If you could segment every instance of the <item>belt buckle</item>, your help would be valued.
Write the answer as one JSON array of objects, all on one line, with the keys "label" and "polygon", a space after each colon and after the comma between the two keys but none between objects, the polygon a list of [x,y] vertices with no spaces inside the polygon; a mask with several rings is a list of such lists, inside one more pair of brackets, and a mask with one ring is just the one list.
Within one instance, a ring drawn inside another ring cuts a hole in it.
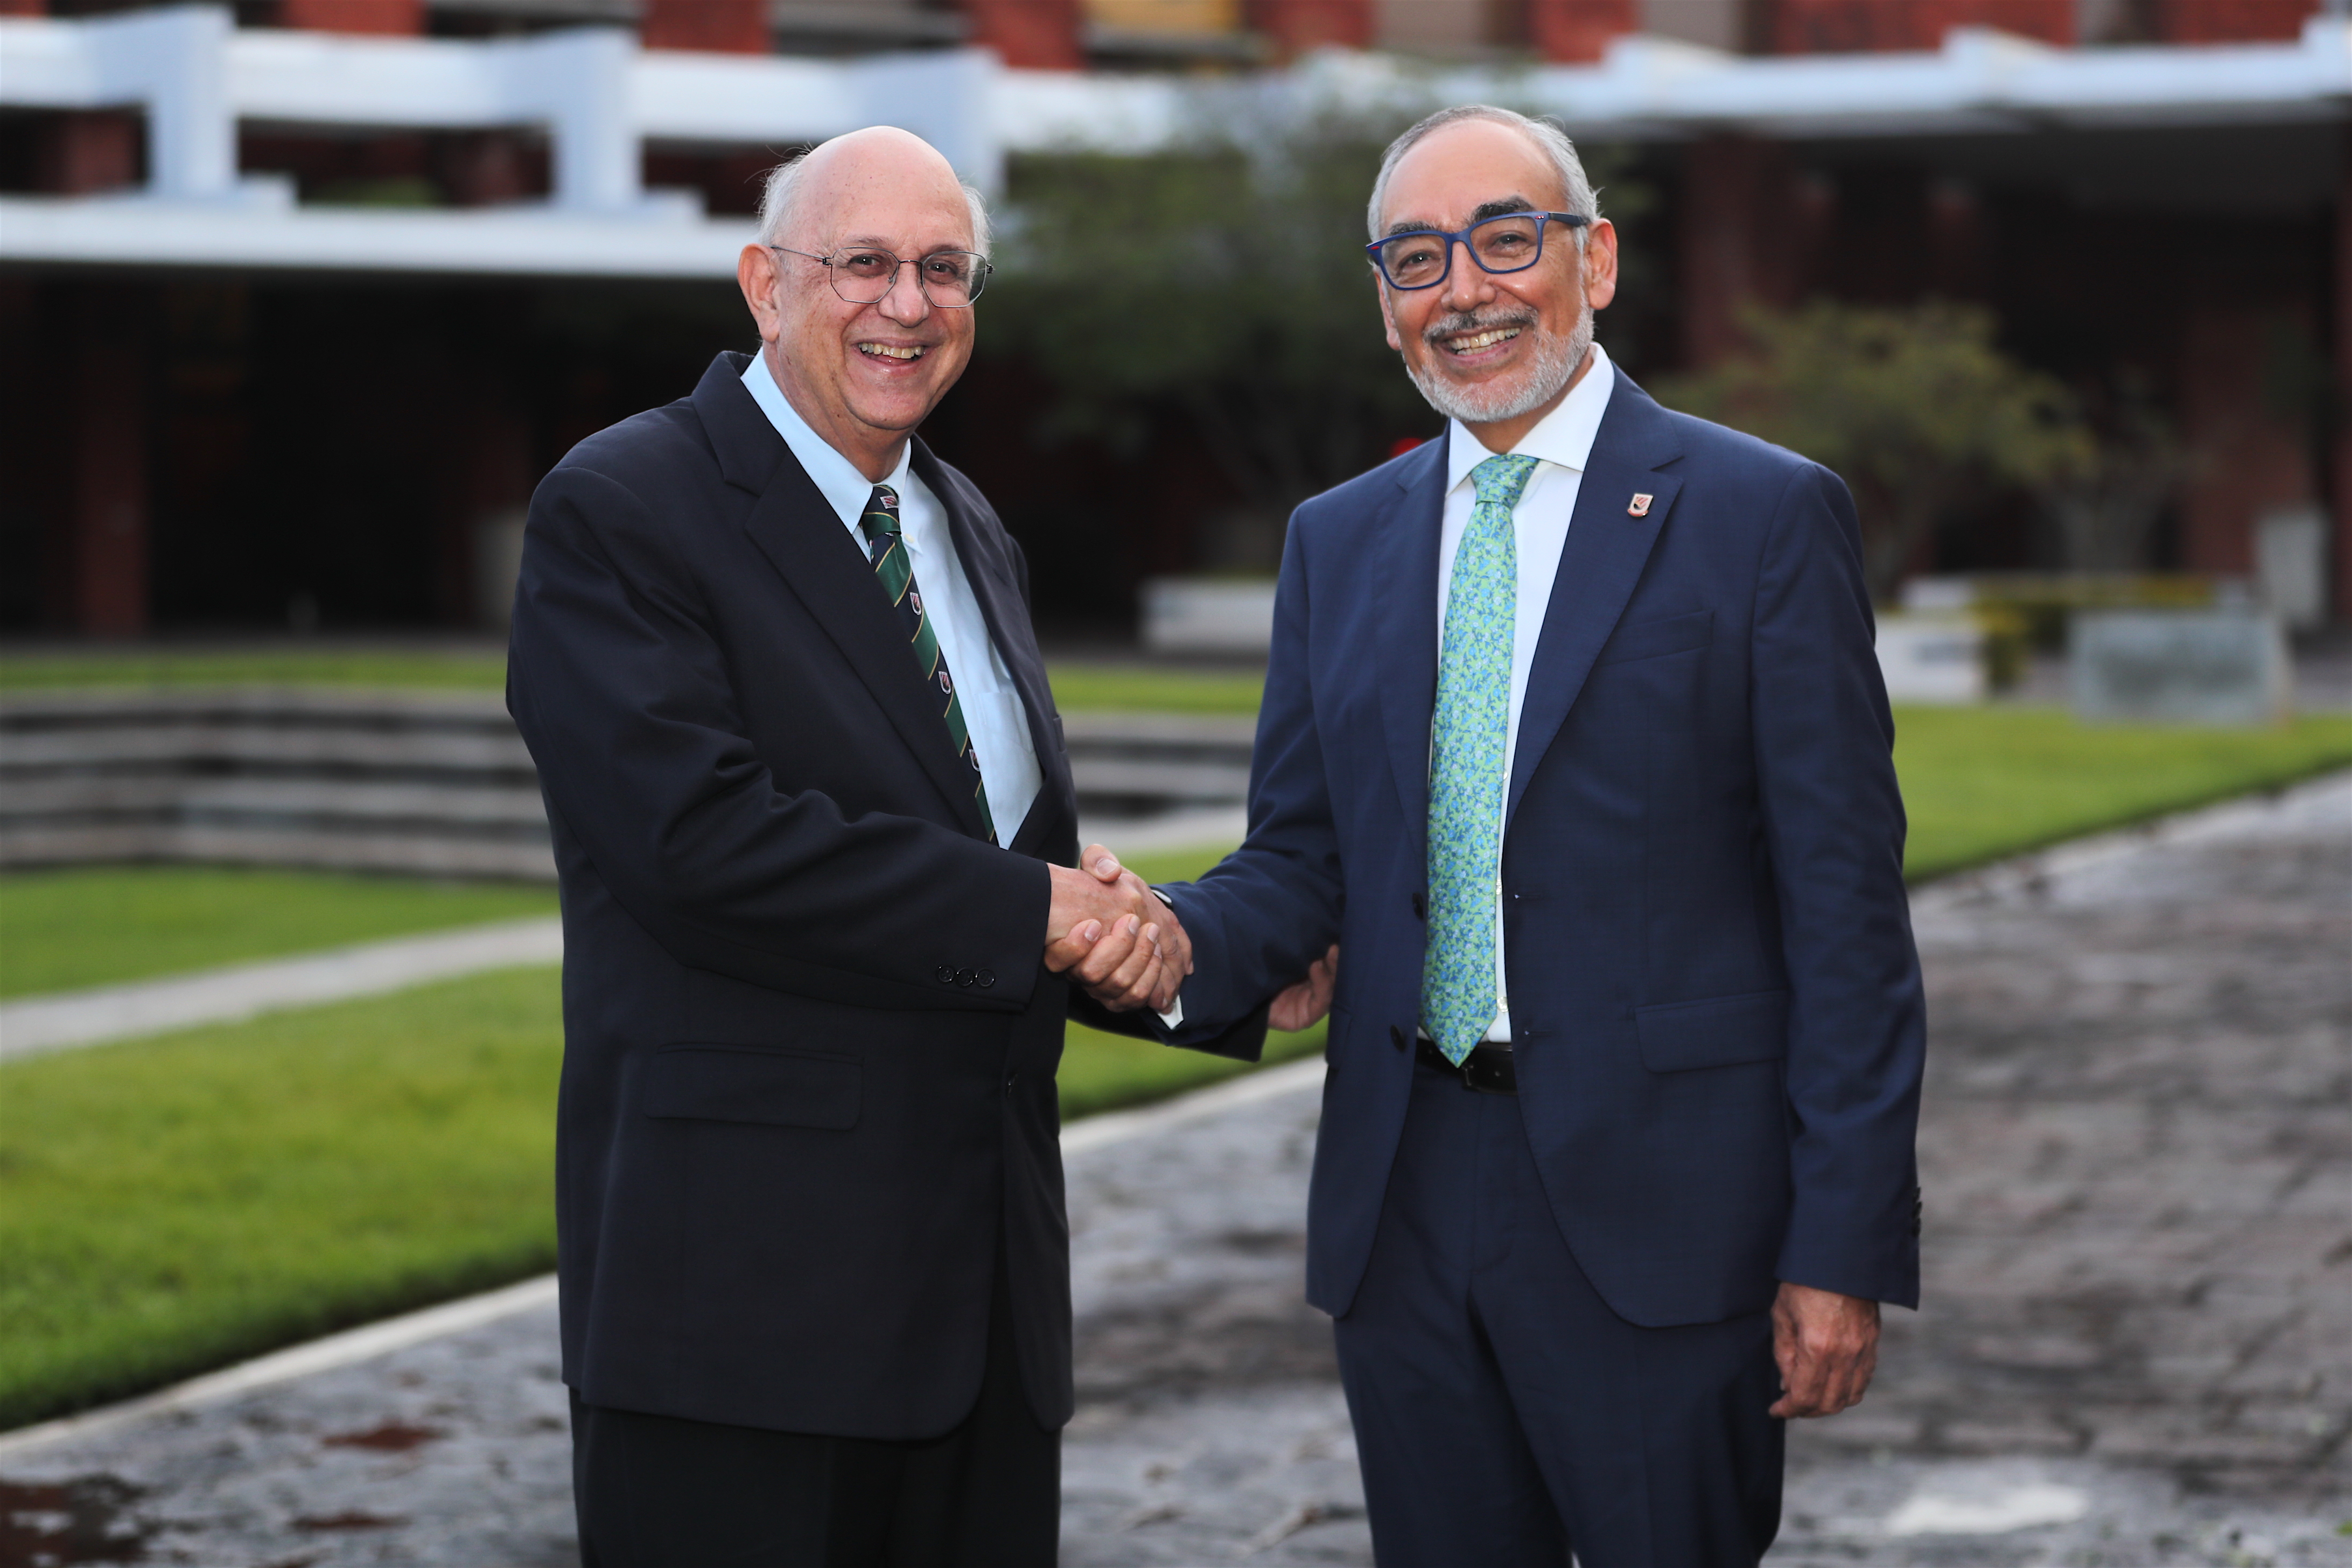
[{"label": "belt buckle", "polygon": [[1494,1096],[1516,1096],[1515,1073],[1509,1082],[1504,1081],[1504,1075],[1496,1069],[1490,1059],[1482,1065],[1479,1055],[1486,1047],[1476,1046],[1459,1066],[1465,1087],[1472,1091]]}]

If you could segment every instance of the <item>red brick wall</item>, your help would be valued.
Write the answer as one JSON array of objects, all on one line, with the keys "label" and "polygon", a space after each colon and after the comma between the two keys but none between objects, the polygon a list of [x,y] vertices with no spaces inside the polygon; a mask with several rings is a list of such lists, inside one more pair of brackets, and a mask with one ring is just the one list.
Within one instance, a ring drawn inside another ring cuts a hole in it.
[{"label": "red brick wall", "polygon": [[1246,12],[1250,25],[1268,37],[1285,58],[1319,47],[1365,48],[1373,43],[1375,19],[1371,0],[1253,0]]},{"label": "red brick wall", "polygon": [[2305,21],[2321,10],[2319,0],[2157,0],[2157,33],[2163,41],[2181,44],[2295,39]]},{"label": "red brick wall", "polygon": [[1545,60],[1567,63],[1598,62],[1610,38],[1638,30],[1638,18],[1635,0],[1528,0],[1526,16],[1528,41]]},{"label": "red brick wall", "polygon": [[646,0],[640,23],[640,37],[645,47],[757,54],[771,50],[763,0]]},{"label": "red brick wall", "polygon": [[1950,28],[1969,26],[1990,27],[2064,46],[2074,40],[2074,0],[1769,0],[1765,33],[1771,53],[1792,54],[1936,49]]},{"label": "red brick wall", "polygon": [[279,0],[278,25],[289,28],[353,34],[411,35],[425,31],[425,0]]},{"label": "red brick wall", "polygon": [[1008,65],[1015,68],[1076,70],[1084,68],[1080,0],[961,0],[961,6],[971,22],[973,42],[995,50]]}]

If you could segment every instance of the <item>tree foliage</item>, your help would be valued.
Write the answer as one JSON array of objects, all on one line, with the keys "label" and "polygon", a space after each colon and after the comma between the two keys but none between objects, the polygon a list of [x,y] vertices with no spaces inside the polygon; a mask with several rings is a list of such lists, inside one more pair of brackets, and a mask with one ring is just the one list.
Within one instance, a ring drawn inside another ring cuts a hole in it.
[{"label": "tree foliage", "polygon": [[990,344],[1025,357],[1055,389],[1041,423],[1048,439],[1085,436],[1132,452],[1160,419],[1189,420],[1228,479],[1252,507],[1278,521],[1295,503],[1376,463],[1401,432],[1423,433],[1435,422],[1385,342],[1364,245],[1364,206],[1385,141],[1412,118],[1328,115],[1280,126],[1255,126],[1238,112],[1172,153],[1138,156],[1075,152],[1031,157],[1015,169],[989,325]]},{"label": "tree foliage", "polygon": [[1750,350],[1706,371],[1661,381],[1658,395],[1671,406],[1732,426],[1801,453],[1837,471],[1853,489],[1864,529],[1868,576],[1874,597],[1888,598],[1920,546],[1938,524],[2009,489],[2047,490],[2092,471],[2098,454],[2073,397],[2062,382],[2014,361],[1998,347],[1990,311],[1937,300],[1907,309],[1867,308],[1819,300],[1792,312],[1751,311],[1745,321]]}]

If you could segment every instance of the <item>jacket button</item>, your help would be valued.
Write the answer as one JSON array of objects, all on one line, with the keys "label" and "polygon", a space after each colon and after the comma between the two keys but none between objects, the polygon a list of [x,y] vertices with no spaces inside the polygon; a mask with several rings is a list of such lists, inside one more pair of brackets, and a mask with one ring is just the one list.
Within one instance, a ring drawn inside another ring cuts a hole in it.
[{"label": "jacket button", "polygon": [[977,971],[977,984],[982,989],[992,988],[996,982],[992,970],[984,968]]},{"label": "jacket button", "polygon": [[1395,1049],[1401,1052],[1406,1048],[1406,1043],[1403,1032],[1399,1026],[1391,1026],[1390,1031],[1391,1042]]},{"label": "jacket button", "polygon": [[1004,1081],[1004,1087],[1008,1094],[1013,1089],[1019,1076],[1017,1069],[1007,1073]]},{"label": "jacket button", "polygon": [[976,976],[973,971],[967,969],[957,972],[954,977],[955,983],[961,986],[968,988],[976,984]]},{"label": "jacket button", "polygon": [[940,965],[935,969],[935,977],[938,982],[944,984],[953,984],[956,980],[956,972],[951,966]]},{"label": "jacket button", "polygon": [[1424,893],[1416,891],[1411,895],[1411,906],[1416,918],[1426,919],[1426,905]]}]

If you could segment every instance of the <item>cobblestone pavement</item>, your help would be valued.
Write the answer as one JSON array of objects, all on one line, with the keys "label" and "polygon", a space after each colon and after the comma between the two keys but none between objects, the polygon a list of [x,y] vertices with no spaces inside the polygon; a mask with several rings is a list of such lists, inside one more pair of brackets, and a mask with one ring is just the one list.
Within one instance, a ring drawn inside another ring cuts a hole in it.
[{"label": "cobblestone pavement", "polygon": [[[1916,915],[1928,975],[1934,1047],[1921,1152],[1927,1207],[1927,1308],[1892,1315],[1878,1384],[1860,1410],[1795,1429],[1780,1567],[2352,1563],[2352,780],[2342,779],[2144,835],[2071,847],[1924,893]],[[1325,1321],[1299,1302],[1305,1181],[1318,1102],[1311,1080],[1143,1124],[1115,1142],[1073,1133],[1070,1163],[1081,1406],[1066,1447],[1066,1563],[1076,1568],[1150,1564],[1370,1563],[1369,1537]],[[397,1563],[526,1567],[571,1562],[565,1437],[550,1311],[540,1310],[237,1399],[0,1457],[0,1564],[141,1561],[281,1568]]]}]

